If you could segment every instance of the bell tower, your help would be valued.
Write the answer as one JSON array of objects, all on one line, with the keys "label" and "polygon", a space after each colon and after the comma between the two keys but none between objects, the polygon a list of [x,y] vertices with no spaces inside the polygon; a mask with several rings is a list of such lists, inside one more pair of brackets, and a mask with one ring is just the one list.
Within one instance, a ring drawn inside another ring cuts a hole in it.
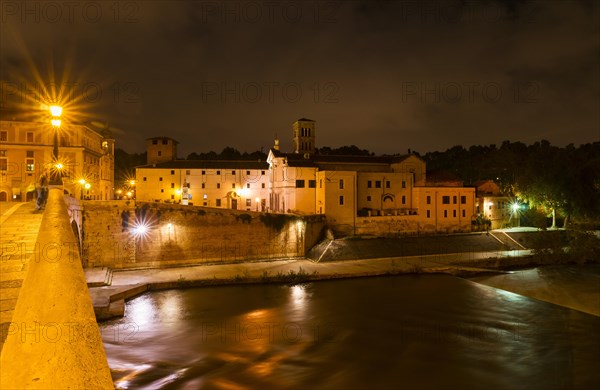
[{"label": "bell tower", "polygon": [[305,118],[301,118],[294,122],[292,127],[293,129],[293,139],[294,153],[297,153],[305,155],[310,155],[314,154],[316,145],[315,146],[316,130],[316,122],[313,120]]}]

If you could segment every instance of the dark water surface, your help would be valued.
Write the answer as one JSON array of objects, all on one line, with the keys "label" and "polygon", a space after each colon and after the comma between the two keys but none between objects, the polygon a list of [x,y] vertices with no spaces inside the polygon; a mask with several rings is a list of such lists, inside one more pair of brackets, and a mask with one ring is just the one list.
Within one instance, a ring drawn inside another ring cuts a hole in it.
[{"label": "dark water surface", "polygon": [[216,287],[152,292],[128,302],[124,318],[102,324],[103,339],[117,388],[172,389],[398,389],[402,388],[509,389],[600,388],[600,318],[450,276],[425,275],[371,278],[318,282],[297,286],[259,285]]}]

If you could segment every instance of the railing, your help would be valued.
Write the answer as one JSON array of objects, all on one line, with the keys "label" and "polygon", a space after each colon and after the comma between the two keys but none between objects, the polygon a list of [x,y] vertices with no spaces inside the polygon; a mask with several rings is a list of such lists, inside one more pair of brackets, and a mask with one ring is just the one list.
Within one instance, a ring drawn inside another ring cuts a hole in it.
[{"label": "railing", "polygon": [[1,370],[0,387],[7,388],[114,388],[109,368],[82,267],[79,253],[61,188],[50,188],[49,196],[39,231],[34,254],[29,260],[27,273],[23,282],[0,359]]}]

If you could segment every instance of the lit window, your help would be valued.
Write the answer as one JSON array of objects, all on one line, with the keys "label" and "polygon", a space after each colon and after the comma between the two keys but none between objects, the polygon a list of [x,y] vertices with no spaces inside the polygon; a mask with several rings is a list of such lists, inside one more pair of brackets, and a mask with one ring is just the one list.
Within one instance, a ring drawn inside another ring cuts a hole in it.
[{"label": "lit window", "polygon": [[246,206],[249,207],[251,206],[251,199],[246,199]]},{"label": "lit window", "polygon": [[35,170],[34,167],[34,159],[26,159],[26,171],[29,172],[33,172]]}]

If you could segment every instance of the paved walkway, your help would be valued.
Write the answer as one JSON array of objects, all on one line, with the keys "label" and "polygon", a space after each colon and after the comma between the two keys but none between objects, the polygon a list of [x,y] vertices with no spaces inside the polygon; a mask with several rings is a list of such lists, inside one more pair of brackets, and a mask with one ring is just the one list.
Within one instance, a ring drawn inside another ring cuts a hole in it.
[{"label": "paved walkway", "polygon": [[35,202],[22,203],[2,202],[0,206],[0,323],[0,350],[6,336],[6,331],[11,320],[22,283],[27,271],[27,263],[34,254],[34,250],[39,231],[43,213],[35,210]]},{"label": "paved walkway", "polygon": [[[334,279],[338,278],[421,272],[440,272],[453,274],[468,273],[497,273],[501,271],[464,266],[464,263],[489,258],[528,256],[531,251],[502,251],[498,252],[477,252],[436,255],[396,257],[328,262],[314,262],[306,259],[280,260],[245,263],[208,265],[153,269],[127,270],[113,270],[111,286],[89,288],[98,320],[123,315],[124,301],[148,290],[170,288],[238,283],[254,283],[259,282],[295,280],[294,275],[299,279],[312,280]],[[90,269],[85,271],[88,283],[93,280],[104,280],[106,269]],[[459,262],[463,265],[452,265]]]}]

